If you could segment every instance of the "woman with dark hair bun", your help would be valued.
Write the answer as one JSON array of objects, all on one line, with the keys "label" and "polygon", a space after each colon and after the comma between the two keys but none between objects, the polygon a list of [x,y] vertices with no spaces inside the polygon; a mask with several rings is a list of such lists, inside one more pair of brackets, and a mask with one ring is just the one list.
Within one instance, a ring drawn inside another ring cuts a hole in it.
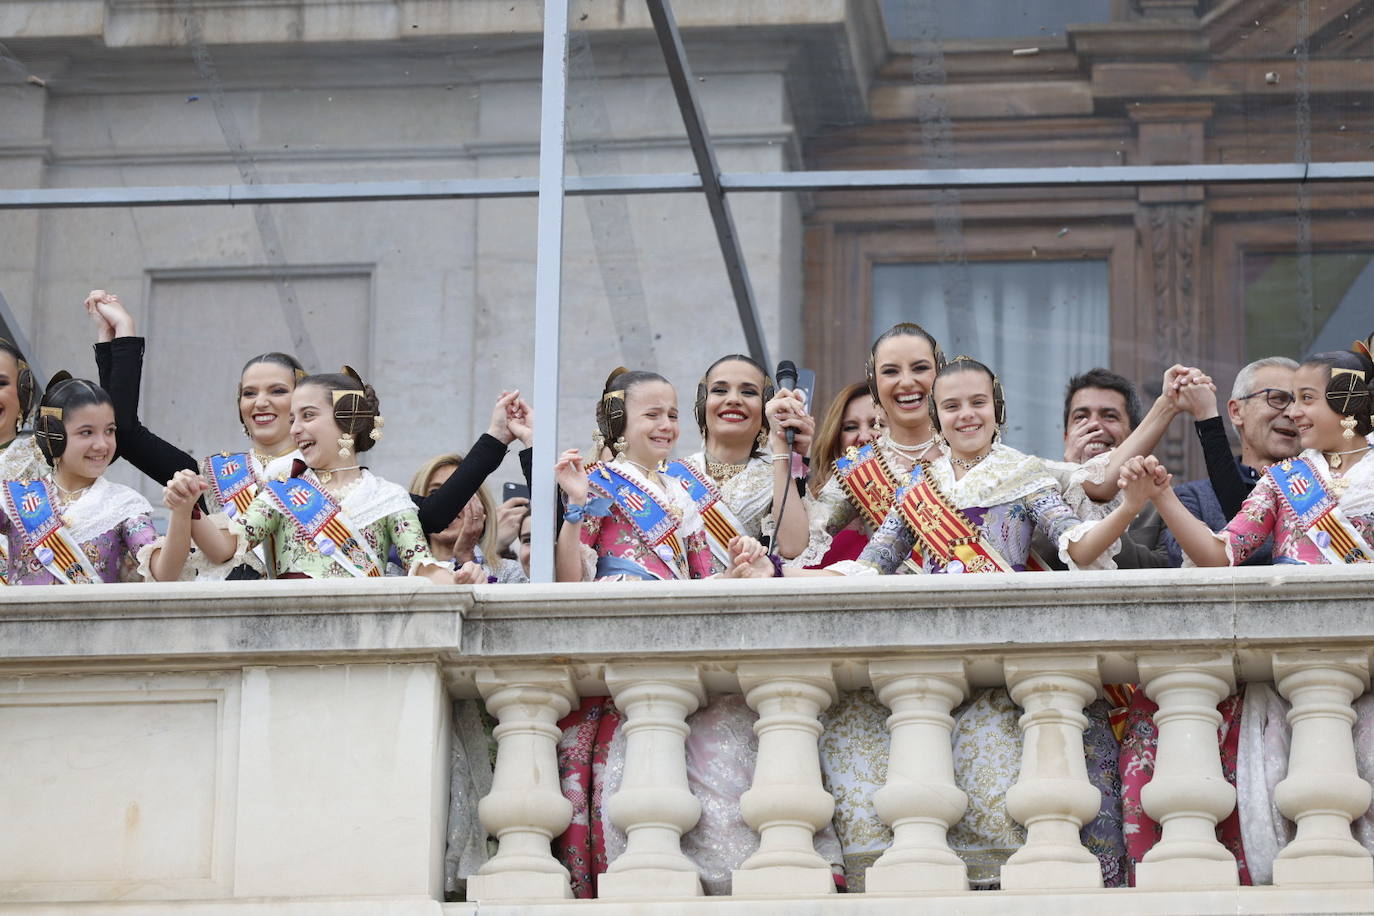
[{"label": "woman with dark hair bun", "polygon": [[103,476],[115,454],[115,417],[110,395],[93,383],[61,373],[54,377],[39,405],[33,438],[48,471],[37,479],[7,479],[0,483],[0,534],[7,540],[6,581],[13,585],[110,583],[139,577],[157,580],[177,579],[189,549],[190,505],[168,502],[173,511],[165,543],[156,537],[148,501],[133,489],[107,481]]},{"label": "woman with dark hair bun", "polygon": [[[746,354],[732,354],[714,361],[698,384],[693,413],[704,444],[702,450],[670,465],[667,473],[708,494],[702,505],[708,536],[719,570],[729,565],[728,543],[736,534],[769,539],[780,556],[787,560],[798,556],[808,545],[809,531],[806,507],[799,493],[785,493],[793,484],[793,456],[807,453],[814,425],[801,398],[791,390],[777,390],[764,368]],[[786,430],[794,431],[794,445],[788,447]],[[782,506],[783,519],[775,518],[777,506]]]},{"label": "woman with dark hair bun", "polygon": [[[384,420],[375,391],[348,366],[342,372],[306,376],[299,381],[291,395],[290,432],[299,457],[291,462],[290,474],[269,478],[237,519],[237,529],[201,528],[194,533],[198,544],[210,557],[222,560],[245,549],[268,541],[273,545],[273,564],[279,578],[363,578],[384,576],[386,559],[394,547],[400,565],[409,575],[421,575],[441,584],[454,584],[456,575],[432,557],[408,491],[403,487],[374,476],[357,459],[383,437]],[[180,471],[168,488],[190,499],[209,488],[209,482],[190,471]]]}]

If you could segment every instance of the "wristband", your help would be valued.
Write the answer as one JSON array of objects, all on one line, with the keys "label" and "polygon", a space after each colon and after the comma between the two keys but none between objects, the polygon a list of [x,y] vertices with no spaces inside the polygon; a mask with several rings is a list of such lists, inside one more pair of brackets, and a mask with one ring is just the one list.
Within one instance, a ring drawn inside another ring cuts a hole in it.
[{"label": "wristband", "polygon": [[774,572],[774,577],[783,577],[783,566],[781,557],[778,554],[770,553],[769,558],[772,563]]},{"label": "wristband", "polygon": [[785,454],[774,454],[770,457],[773,462],[784,461],[791,461],[791,453],[787,453]]},{"label": "wristband", "polygon": [[609,515],[612,502],[609,498],[600,497],[596,498],[588,498],[585,505],[573,504],[566,505],[563,520],[575,524],[582,521],[585,516],[604,517]]}]

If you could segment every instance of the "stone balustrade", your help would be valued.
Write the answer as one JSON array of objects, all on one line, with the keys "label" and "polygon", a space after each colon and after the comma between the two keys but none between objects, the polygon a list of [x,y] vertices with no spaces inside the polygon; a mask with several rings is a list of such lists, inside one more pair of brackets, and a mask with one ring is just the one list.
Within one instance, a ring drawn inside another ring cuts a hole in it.
[{"label": "stone balustrade", "polygon": [[[1374,912],[1374,862],[1350,830],[1370,804],[1370,786],[1358,776],[1352,703],[1368,689],[1374,622],[1367,612],[1374,582],[1367,571],[1278,568],[879,579],[440,588],[416,581],[191,584],[3,590],[0,602],[0,898],[17,912],[116,914],[155,904],[166,912],[510,913],[607,912],[908,912],[914,902],[966,912]],[[1131,889],[1104,889],[1096,861],[1077,840],[1099,801],[1083,764],[1084,709],[1105,683],[1138,683],[1159,706],[1157,767],[1141,801],[1164,831]],[[895,838],[868,873],[866,892],[839,899],[809,836],[833,811],[816,760],[822,713],[841,692],[870,686],[891,712],[889,777],[873,803]],[[1271,682],[1291,704],[1292,745],[1274,803],[1297,827],[1275,861],[1273,887],[1237,887],[1235,861],[1213,832],[1237,801],[1219,766],[1216,703],[1242,682]],[[1022,710],[1023,764],[1006,803],[1028,838],[1002,870],[1003,891],[973,892],[945,837],[968,803],[953,774],[950,712],[976,688],[1005,685]],[[762,844],[733,874],[734,898],[707,897],[679,843],[701,810],[687,788],[683,751],[687,716],[714,695],[734,691],[758,712],[759,762],[740,809]],[[608,815],[629,837],[594,903],[568,901],[567,875],[548,847],[572,814],[558,787],[556,722],[584,696],[613,695],[625,718],[626,773]],[[477,812],[499,847],[468,885],[472,903],[441,903],[452,698],[481,698],[497,722],[494,779]]]}]

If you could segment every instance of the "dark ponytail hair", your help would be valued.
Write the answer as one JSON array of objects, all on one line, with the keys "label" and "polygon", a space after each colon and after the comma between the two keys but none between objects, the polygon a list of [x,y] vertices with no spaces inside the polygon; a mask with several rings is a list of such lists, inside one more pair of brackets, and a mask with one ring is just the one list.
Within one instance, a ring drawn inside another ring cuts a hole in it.
[{"label": "dark ponytail hair", "polygon": [[669,382],[661,374],[643,370],[629,370],[623,367],[618,367],[608,376],[596,408],[596,420],[598,431],[603,438],[606,446],[610,446],[623,436],[626,426],[626,402],[631,389],[637,385],[648,382]]},{"label": "dark ponytail hair", "polygon": [[35,421],[35,439],[41,453],[51,467],[63,453],[67,443],[65,418],[70,412],[83,407],[103,404],[113,406],[112,398],[102,387],[88,380],[72,378],[69,373],[63,371],[56,374],[50,382],[38,406],[38,415]]},{"label": "dark ponytail hair", "polygon": [[373,387],[365,383],[351,367],[345,366],[341,373],[323,373],[304,376],[297,383],[297,388],[314,385],[335,393],[333,397],[333,417],[341,431],[353,438],[353,450],[360,453],[369,450],[381,436],[381,431],[384,421],[380,414],[380,403]]}]

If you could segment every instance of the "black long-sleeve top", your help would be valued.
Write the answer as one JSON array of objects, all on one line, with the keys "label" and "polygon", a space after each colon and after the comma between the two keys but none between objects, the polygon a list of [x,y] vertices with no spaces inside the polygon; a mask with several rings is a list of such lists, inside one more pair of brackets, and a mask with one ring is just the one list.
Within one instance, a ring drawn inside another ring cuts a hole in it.
[{"label": "black long-sleeve top", "polygon": [[1195,428],[1203,450],[1204,458],[1212,488],[1226,518],[1233,518],[1240,512],[1243,502],[1249,496],[1258,478],[1258,474],[1248,479],[1233,455],[1221,417],[1217,417],[1196,421]]},{"label": "black long-sleeve top", "polygon": [[[122,337],[95,344],[95,356],[100,384],[112,397],[116,418],[118,455],[126,458],[138,470],[158,483],[164,484],[183,468],[199,472],[199,464],[192,455],[161,438],[142,424],[138,412],[145,339],[140,337]],[[426,497],[414,496],[422,529],[427,534],[439,533],[450,524],[504,458],[507,447],[492,436],[483,434],[451,477],[434,493]],[[519,455],[527,486],[531,475],[532,450],[526,449]]]}]

